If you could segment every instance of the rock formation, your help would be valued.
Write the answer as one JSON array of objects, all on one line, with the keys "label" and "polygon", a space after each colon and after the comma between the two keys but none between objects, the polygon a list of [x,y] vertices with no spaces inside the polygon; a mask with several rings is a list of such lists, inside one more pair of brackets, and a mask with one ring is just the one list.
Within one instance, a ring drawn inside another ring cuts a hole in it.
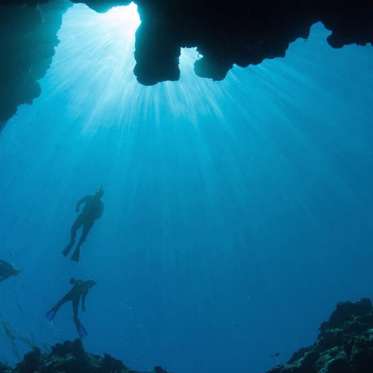
[{"label": "rock formation", "polygon": [[268,373],[373,373],[373,309],[371,301],[367,299],[363,299],[355,303],[348,302],[339,304],[328,321],[323,323],[320,328],[320,332],[316,342],[310,347],[301,349],[293,355],[287,364],[272,369]]},{"label": "rock formation", "polygon": [[[328,320],[321,325],[319,335],[316,341],[312,346],[301,349],[292,356],[288,363],[271,369],[268,373],[373,373],[373,307],[370,299],[363,299],[355,303],[347,302],[338,304],[336,309]],[[80,340],[76,340],[55,345],[50,352],[42,352],[37,348],[25,355],[24,359],[13,368],[0,363],[0,373],[77,373],[144,373],[129,369],[120,361],[108,355],[100,356],[86,353]],[[156,366],[150,373],[167,373],[163,368]]]},{"label": "rock formation", "polygon": [[[27,354],[22,361],[13,368],[0,364],[0,373],[79,373],[145,373],[136,371],[128,368],[120,361],[108,355],[100,356],[86,353],[80,340],[55,345],[49,353],[42,353],[39,349],[35,349]],[[152,371],[147,373],[168,373],[158,365]]]},{"label": "rock formation", "polygon": [[58,40],[57,33],[61,25],[63,13],[71,4],[67,1],[59,0],[46,4],[37,6],[35,1],[26,4],[22,1],[0,1],[0,126],[16,112],[18,106],[25,103],[31,103],[33,99],[39,96],[41,91],[38,82],[45,74],[51,63]]},{"label": "rock formation", "polygon": [[[202,57],[195,63],[195,71],[199,76],[219,80],[223,79],[234,64],[244,67],[259,63],[268,58],[284,57],[290,43],[300,37],[307,38],[312,24],[321,21],[331,32],[328,41],[331,46],[337,48],[350,44],[366,45],[373,42],[373,2],[369,0],[270,0],[266,1],[250,0],[133,0],[137,5],[142,22],[136,34],[136,47],[135,54],[136,64],[134,72],[139,82],[145,85],[150,85],[167,80],[178,80],[180,74],[178,64],[181,47],[196,47]],[[54,49],[58,42],[56,35],[60,26],[62,13],[72,4],[62,0],[0,0],[0,46],[1,50],[0,71],[0,123],[5,122],[15,111],[18,105],[31,102],[40,92],[38,81],[46,72],[54,53]],[[131,0],[71,0],[75,2],[84,3],[96,10],[102,12],[118,5],[128,5]]]}]

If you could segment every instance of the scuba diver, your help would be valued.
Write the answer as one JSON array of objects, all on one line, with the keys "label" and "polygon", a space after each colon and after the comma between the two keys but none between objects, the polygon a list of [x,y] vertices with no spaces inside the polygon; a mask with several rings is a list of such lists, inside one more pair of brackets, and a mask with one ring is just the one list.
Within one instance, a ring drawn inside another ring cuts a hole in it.
[{"label": "scuba diver", "polygon": [[20,273],[20,271],[15,269],[11,264],[2,260],[0,260],[0,282],[5,280],[9,278],[9,277],[16,276]]},{"label": "scuba diver", "polygon": [[81,227],[82,229],[81,236],[73,254],[71,258],[74,261],[78,262],[80,258],[80,250],[81,246],[86,240],[87,236],[94,224],[96,220],[101,217],[104,209],[103,203],[101,199],[104,193],[102,186],[94,195],[90,195],[86,196],[79,200],[76,206],[76,212],[79,213],[81,205],[84,205],[82,210],[71,227],[70,240],[69,244],[66,247],[63,252],[63,255],[66,256],[69,254],[75,243],[77,232]]},{"label": "scuba diver", "polygon": [[61,306],[68,302],[72,302],[73,314],[73,320],[78,333],[81,338],[87,335],[86,330],[83,325],[80,321],[78,317],[79,307],[80,302],[81,304],[82,311],[86,311],[86,304],[85,306],[86,297],[89,291],[92,287],[96,285],[96,282],[92,280],[82,281],[84,280],[77,280],[72,278],[69,284],[73,285],[72,289],[54,306],[48,311],[46,315],[49,321],[53,320]]}]

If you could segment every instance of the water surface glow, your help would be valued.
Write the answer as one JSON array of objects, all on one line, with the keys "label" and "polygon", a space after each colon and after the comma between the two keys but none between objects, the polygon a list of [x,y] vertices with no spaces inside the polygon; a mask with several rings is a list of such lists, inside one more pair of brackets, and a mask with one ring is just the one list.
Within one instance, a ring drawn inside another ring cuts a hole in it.
[{"label": "water surface glow", "polygon": [[[85,347],[92,352],[109,352],[139,370],[160,364],[177,373],[262,372],[277,363],[269,356],[280,351],[282,361],[301,346],[312,343],[319,325],[338,301],[371,295],[373,247],[373,195],[373,129],[371,125],[373,89],[372,49],[351,47],[333,51],[324,41],[328,31],[316,24],[308,41],[299,40],[290,47],[286,59],[275,59],[247,69],[234,69],[222,83],[196,78],[192,65],[197,56],[196,50],[183,50],[180,63],[182,74],[180,82],[165,82],[149,88],[139,85],[133,75],[134,34],[139,23],[134,5],[98,14],[79,4],[67,11],[59,36],[61,41],[51,67],[41,82],[42,94],[32,105],[22,106],[0,136],[0,239],[3,257],[23,268],[22,276],[0,286],[3,303],[0,318],[8,320],[21,335],[33,335],[38,343],[51,343],[76,336],[67,306],[51,325],[44,317],[46,311],[67,288],[70,276],[93,278],[99,283],[88,299],[88,312],[82,316],[89,332]],[[76,200],[103,184],[105,188],[105,216],[95,227],[82,252],[82,261],[78,266],[65,260],[60,253],[67,239]],[[6,339],[1,340],[0,358],[15,360]]]}]

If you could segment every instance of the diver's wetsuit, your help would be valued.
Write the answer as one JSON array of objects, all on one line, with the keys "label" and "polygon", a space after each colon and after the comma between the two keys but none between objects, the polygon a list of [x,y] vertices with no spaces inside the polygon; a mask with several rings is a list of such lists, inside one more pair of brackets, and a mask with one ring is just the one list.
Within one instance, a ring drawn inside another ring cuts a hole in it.
[{"label": "diver's wetsuit", "polygon": [[2,260],[0,260],[0,282],[5,280],[12,276],[16,276],[19,272],[10,264],[9,263]]},{"label": "diver's wetsuit", "polygon": [[76,208],[76,211],[79,212],[80,207],[83,203],[83,209],[73,224],[71,230],[70,237],[70,241],[62,253],[66,256],[69,254],[75,243],[77,232],[82,227],[82,233],[78,243],[74,252],[71,259],[75,261],[79,261],[80,257],[80,248],[86,239],[89,232],[97,219],[101,217],[104,209],[103,203],[101,200],[103,193],[102,189],[95,194],[91,196],[87,196],[78,201]]},{"label": "diver's wetsuit", "polygon": [[96,284],[95,281],[89,280],[87,281],[71,279],[70,282],[73,286],[73,288],[54,306],[48,311],[46,315],[49,320],[52,321],[56,315],[61,306],[68,302],[72,302],[73,314],[73,320],[76,327],[78,333],[81,338],[87,335],[86,330],[78,318],[79,306],[80,301],[83,312],[86,309],[85,304],[86,297],[90,289]]}]

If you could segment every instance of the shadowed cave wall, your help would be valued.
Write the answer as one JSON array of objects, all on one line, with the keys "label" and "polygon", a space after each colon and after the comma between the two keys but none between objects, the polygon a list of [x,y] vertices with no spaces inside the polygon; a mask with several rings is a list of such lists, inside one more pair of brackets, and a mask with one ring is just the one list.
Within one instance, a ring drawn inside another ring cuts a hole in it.
[{"label": "shadowed cave wall", "polygon": [[63,13],[71,4],[67,1],[55,1],[44,4],[38,4],[34,1],[27,5],[25,1],[0,1],[0,77],[0,128],[14,114],[20,104],[29,103],[41,93],[38,81],[43,77],[51,63],[56,45],[58,44],[57,33],[61,25]]},{"label": "shadowed cave wall", "polygon": [[[235,64],[242,67],[258,64],[267,58],[284,57],[290,43],[300,37],[307,38],[312,25],[317,22],[322,22],[331,32],[327,42],[336,49],[349,44],[363,45],[373,44],[373,2],[369,0],[313,1],[286,0],[281,2],[272,0],[264,1],[234,0],[230,2],[219,0],[135,0],[142,22],[136,34],[135,54],[136,64],[134,73],[141,84],[152,85],[162,81],[179,79],[180,72],[178,65],[181,47],[196,47],[202,56],[195,64],[195,71],[198,76],[218,80],[224,79],[227,73]],[[20,104],[29,103],[40,94],[39,80],[44,76],[52,60],[55,48],[58,43],[57,33],[61,25],[62,15],[72,3],[68,0],[0,0],[0,45],[1,49],[0,72],[0,128],[16,111]],[[73,2],[86,4],[96,11],[103,12],[116,5],[127,5],[132,1],[126,0],[72,0]]]}]

